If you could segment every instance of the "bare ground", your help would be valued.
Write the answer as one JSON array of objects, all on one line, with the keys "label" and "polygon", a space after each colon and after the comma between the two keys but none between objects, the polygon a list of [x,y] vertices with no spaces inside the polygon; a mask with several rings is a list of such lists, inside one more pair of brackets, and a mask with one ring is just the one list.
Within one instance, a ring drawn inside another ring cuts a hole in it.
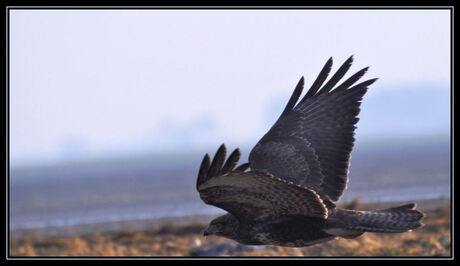
[{"label": "bare ground", "polygon": [[[379,234],[367,233],[355,239],[337,239],[324,243],[302,248],[294,248],[270,246],[248,246],[240,245],[230,240],[218,237],[203,237],[202,232],[207,224],[195,222],[187,225],[178,225],[166,224],[154,229],[130,230],[126,229],[115,231],[66,236],[43,237],[31,231],[20,237],[10,238],[10,256],[15,257],[44,256],[52,257],[67,256],[81,256],[90,257],[94,256],[153,257],[166,256],[170,257],[181,256],[191,257],[200,256],[209,256],[213,257],[228,256],[237,257],[250,256],[254,257],[271,256],[340,257],[370,256],[387,257],[411,256],[420,257],[451,257],[451,211],[449,203],[435,208],[431,207],[422,209],[426,215],[424,222],[425,226],[412,232],[401,234]],[[367,205],[352,201],[347,208],[371,209],[377,207],[374,205]]]}]

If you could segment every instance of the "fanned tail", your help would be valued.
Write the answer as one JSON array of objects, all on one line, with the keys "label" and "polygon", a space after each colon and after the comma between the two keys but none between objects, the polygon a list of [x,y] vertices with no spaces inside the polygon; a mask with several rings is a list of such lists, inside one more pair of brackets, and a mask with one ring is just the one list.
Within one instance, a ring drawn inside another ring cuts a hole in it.
[{"label": "fanned tail", "polygon": [[404,205],[380,210],[368,211],[342,210],[336,210],[332,218],[331,228],[324,230],[333,235],[344,237],[355,237],[365,232],[388,233],[404,233],[418,228],[422,226],[421,220],[424,216],[424,214],[417,210],[415,210],[416,205],[412,203]]},{"label": "fanned tail", "polygon": [[349,228],[353,230],[369,232],[396,233],[402,233],[416,229],[422,226],[421,220],[424,216],[421,212],[415,209],[415,204],[411,203],[411,204],[404,205],[381,210],[371,211],[363,211],[357,212],[358,221],[359,223],[355,225],[350,225]]}]

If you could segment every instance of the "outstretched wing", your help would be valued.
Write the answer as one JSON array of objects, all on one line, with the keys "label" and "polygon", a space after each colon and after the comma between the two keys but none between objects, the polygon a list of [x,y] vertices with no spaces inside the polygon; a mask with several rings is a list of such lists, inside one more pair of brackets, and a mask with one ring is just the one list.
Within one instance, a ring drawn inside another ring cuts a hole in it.
[{"label": "outstretched wing", "polygon": [[327,219],[327,209],[318,195],[312,190],[274,177],[269,172],[255,171],[244,172],[248,167],[248,163],[234,169],[240,156],[238,148],[232,153],[224,164],[226,153],[226,149],[223,143],[216,153],[212,163],[208,154],[206,154],[202,162],[197,180],[197,188],[201,198],[205,203],[219,207],[227,211],[241,221],[254,221],[263,220],[267,218],[274,218],[286,215],[303,215]]},{"label": "outstretched wing", "polygon": [[321,87],[330,72],[332,64],[332,58],[330,58],[309,90],[302,99],[298,102],[303,89],[304,79],[300,80],[283,112],[277,121],[252,150],[249,157],[251,169],[268,171],[276,176],[310,188],[317,192],[325,202],[337,201],[346,187],[350,155],[354,142],[354,131],[360,109],[361,100],[368,88],[377,79],[372,79],[353,85],[367,72],[368,68],[364,68],[336,87],[335,86],[351,66],[354,57],[350,57],[338,70],[325,85]]}]

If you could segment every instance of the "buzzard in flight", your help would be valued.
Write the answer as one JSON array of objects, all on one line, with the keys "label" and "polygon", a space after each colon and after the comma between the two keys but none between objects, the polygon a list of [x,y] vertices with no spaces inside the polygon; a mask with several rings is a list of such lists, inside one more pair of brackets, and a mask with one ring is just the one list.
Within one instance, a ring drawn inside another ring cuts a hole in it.
[{"label": "buzzard in flight", "polygon": [[304,83],[303,76],[300,80],[280,117],[250,152],[249,162],[236,167],[240,154],[238,149],[234,150],[226,161],[226,147],[222,143],[212,161],[207,153],[202,161],[197,180],[197,190],[205,203],[225,209],[228,213],[213,220],[203,234],[208,235],[216,235],[232,239],[243,244],[254,245],[276,245],[294,247],[306,246],[330,240],[336,237],[353,238],[367,232],[392,233],[403,233],[422,226],[423,214],[415,209],[414,203],[391,208],[372,211],[364,211],[337,209],[335,203],[346,188],[350,156],[354,141],[354,132],[361,101],[368,88],[377,79],[371,79],[354,85],[369,69],[364,68],[340,84],[336,86],[351,66],[354,58],[350,57],[324,85],[332,65],[332,58],[329,59],[308,91],[299,102]]}]

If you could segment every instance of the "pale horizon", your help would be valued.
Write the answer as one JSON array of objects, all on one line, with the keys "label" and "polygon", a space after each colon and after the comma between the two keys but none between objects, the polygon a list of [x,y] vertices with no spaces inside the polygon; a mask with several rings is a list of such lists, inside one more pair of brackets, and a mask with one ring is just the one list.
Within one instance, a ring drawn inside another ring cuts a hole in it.
[{"label": "pale horizon", "polygon": [[232,146],[254,145],[277,118],[301,76],[305,77],[307,90],[329,57],[334,58],[333,73],[350,55],[354,55],[354,64],[345,78],[367,66],[371,67],[362,80],[379,77],[364,98],[356,135],[357,141],[368,141],[386,138],[412,138],[450,134],[450,43],[450,10],[261,10],[36,10],[10,10],[10,162],[11,166],[85,158],[186,150],[198,150],[225,142]]}]

